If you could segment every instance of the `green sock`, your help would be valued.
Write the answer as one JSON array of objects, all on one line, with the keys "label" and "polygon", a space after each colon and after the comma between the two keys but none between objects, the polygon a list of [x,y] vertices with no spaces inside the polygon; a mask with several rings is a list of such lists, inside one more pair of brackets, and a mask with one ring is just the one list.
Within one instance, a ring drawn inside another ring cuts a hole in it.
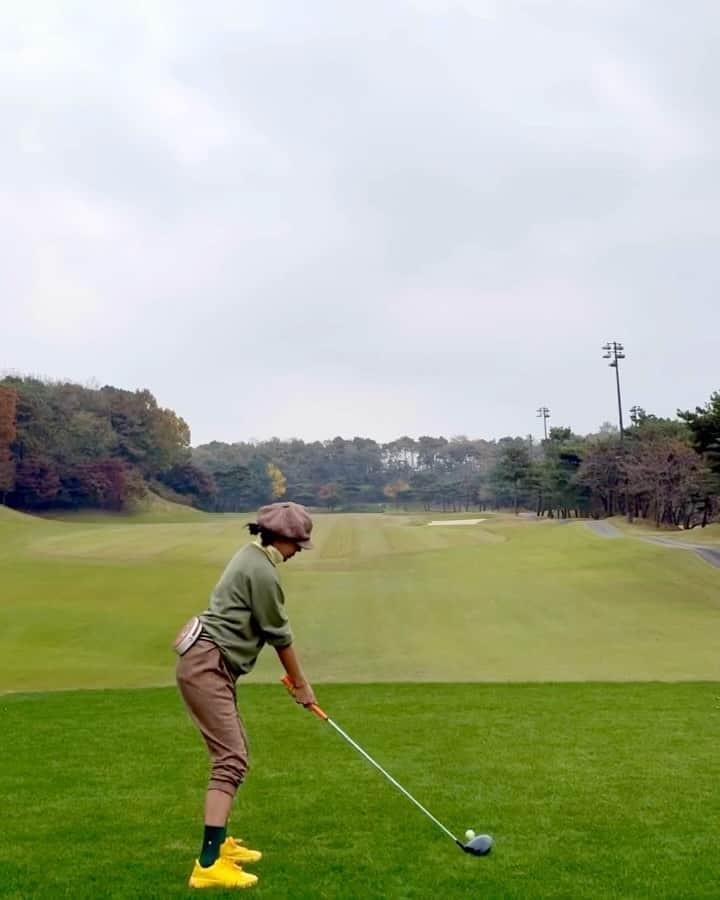
[{"label": "green sock", "polygon": [[224,841],[226,836],[226,826],[213,826],[205,825],[204,831],[203,842],[199,859],[200,865],[204,868],[211,866],[217,859],[219,855],[221,845]]}]

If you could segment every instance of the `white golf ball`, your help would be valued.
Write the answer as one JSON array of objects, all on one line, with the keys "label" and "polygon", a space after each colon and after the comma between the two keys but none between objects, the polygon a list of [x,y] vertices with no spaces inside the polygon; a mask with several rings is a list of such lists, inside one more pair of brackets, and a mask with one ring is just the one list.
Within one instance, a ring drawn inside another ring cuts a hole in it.
[{"label": "white golf ball", "polygon": [[465,837],[467,841],[469,841],[475,838],[475,833],[472,829],[468,829],[465,833]]}]

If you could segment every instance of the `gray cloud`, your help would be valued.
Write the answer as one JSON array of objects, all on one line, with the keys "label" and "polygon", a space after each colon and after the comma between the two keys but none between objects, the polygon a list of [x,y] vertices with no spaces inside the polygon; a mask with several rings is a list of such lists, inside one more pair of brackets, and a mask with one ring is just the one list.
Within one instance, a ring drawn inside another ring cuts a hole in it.
[{"label": "gray cloud", "polygon": [[494,2],[314,3],[158,3],[110,7],[48,2],[3,15],[0,44],[3,123],[0,231],[7,337],[3,367],[150,389],[189,420],[195,441],[293,435],[310,438],[359,433],[386,440],[402,433],[461,433],[490,436],[539,430],[533,410],[547,403],[555,419],[586,432],[615,414],[612,374],[600,360],[600,343],[617,337],[629,347],[624,379],[627,400],[662,415],[705,400],[717,385],[718,283],[718,69],[708,37],[720,23],[716,4],[697,2],[682,11],[645,2]]}]

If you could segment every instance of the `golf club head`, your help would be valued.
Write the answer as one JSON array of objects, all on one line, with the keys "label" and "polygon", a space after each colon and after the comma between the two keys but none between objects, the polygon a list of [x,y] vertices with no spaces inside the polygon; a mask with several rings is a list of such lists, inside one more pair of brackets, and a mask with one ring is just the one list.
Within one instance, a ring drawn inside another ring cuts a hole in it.
[{"label": "golf club head", "polygon": [[489,835],[478,835],[471,840],[464,844],[459,843],[464,852],[479,856],[484,856],[489,854],[494,843],[493,838]]}]

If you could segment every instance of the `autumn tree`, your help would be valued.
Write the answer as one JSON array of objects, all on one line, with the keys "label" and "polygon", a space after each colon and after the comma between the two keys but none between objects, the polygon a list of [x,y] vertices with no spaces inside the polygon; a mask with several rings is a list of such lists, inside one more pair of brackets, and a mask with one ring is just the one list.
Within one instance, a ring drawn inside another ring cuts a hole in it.
[{"label": "autumn tree", "polygon": [[204,470],[190,462],[176,464],[158,477],[161,484],[167,487],[176,494],[178,499],[191,498],[194,505],[203,506],[211,506],[217,493],[217,488],[213,476]]},{"label": "autumn tree", "polygon": [[11,495],[12,505],[27,509],[45,509],[53,505],[60,493],[62,485],[57,469],[52,461],[38,456],[26,456],[17,463],[15,484]]},{"label": "autumn tree", "polygon": [[402,500],[408,497],[412,489],[408,483],[400,478],[386,484],[383,489],[383,493],[385,497],[394,502],[399,506]]},{"label": "autumn tree", "polygon": [[702,457],[683,441],[671,438],[658,438],[633,445],[623,457],[620,464],[621,473],[625,476],[629,498],[635,507],[635,515],[654,518],[656,525],[669,524],[689,528],[706,523],[709,509],[707,498],[711,490],[712,474]]},{"label": "autumn tree", "polygon": [[16,468],[15,459],[12,452],[12,446],[17,436],[16,422],[17,391],[13,388],[0,386],[0,502],[5,504],[5,499],[8,492],[12,491],[15,485],[15,472]]},{"label": "autumn tree", "polygon": [[72,506],[89,506],[97,508],[120,511],[145,494],[145,483],[136,471],[119,459],[105,459],[77,465],[61,482],[64,495]]},{"label": "autumn tree", "polygon": [[336,482],[329,482],[319,486],[317,493],[317,498],[320,503],[328,507],[332,511],[343,503],[344,495],[343,486]]},{"label": "autumn tree", "polygon": [[587,488],[593,498],[591,511],[607,516],[612,516],[616,513],[618,493],[622,487],[620,467],[620,453],[619,440],[604,433],[602,439],[595,439],[586,449],[576,476],[576,483]]},{"label": "autumn tree", "polygon": [[53,382],[13,376],[2,380],[3,409],[6,409],[8,390],[16,396],[14,439],[10,442],[15,475],[11,490],[2,488],[8,484],[7,437],[7,413],[4,427],[0,425],[0,492],[11,506],[34,508],[89,506],[117,507],[136,498],[140,482],[154,483],[170,468],[190,462],[190,433],[186,423],[171,410],[161,409],[150,391],[125,391],[107,386],[101,389],[89,388],[69,382]]},{"label": "autumn tree", "polygon": [[287,487],[287,481],[282,471],[273,463],[271,462],[266,465],[266,473],[270,481],[271,494],[275,500],[285,495]]}]

